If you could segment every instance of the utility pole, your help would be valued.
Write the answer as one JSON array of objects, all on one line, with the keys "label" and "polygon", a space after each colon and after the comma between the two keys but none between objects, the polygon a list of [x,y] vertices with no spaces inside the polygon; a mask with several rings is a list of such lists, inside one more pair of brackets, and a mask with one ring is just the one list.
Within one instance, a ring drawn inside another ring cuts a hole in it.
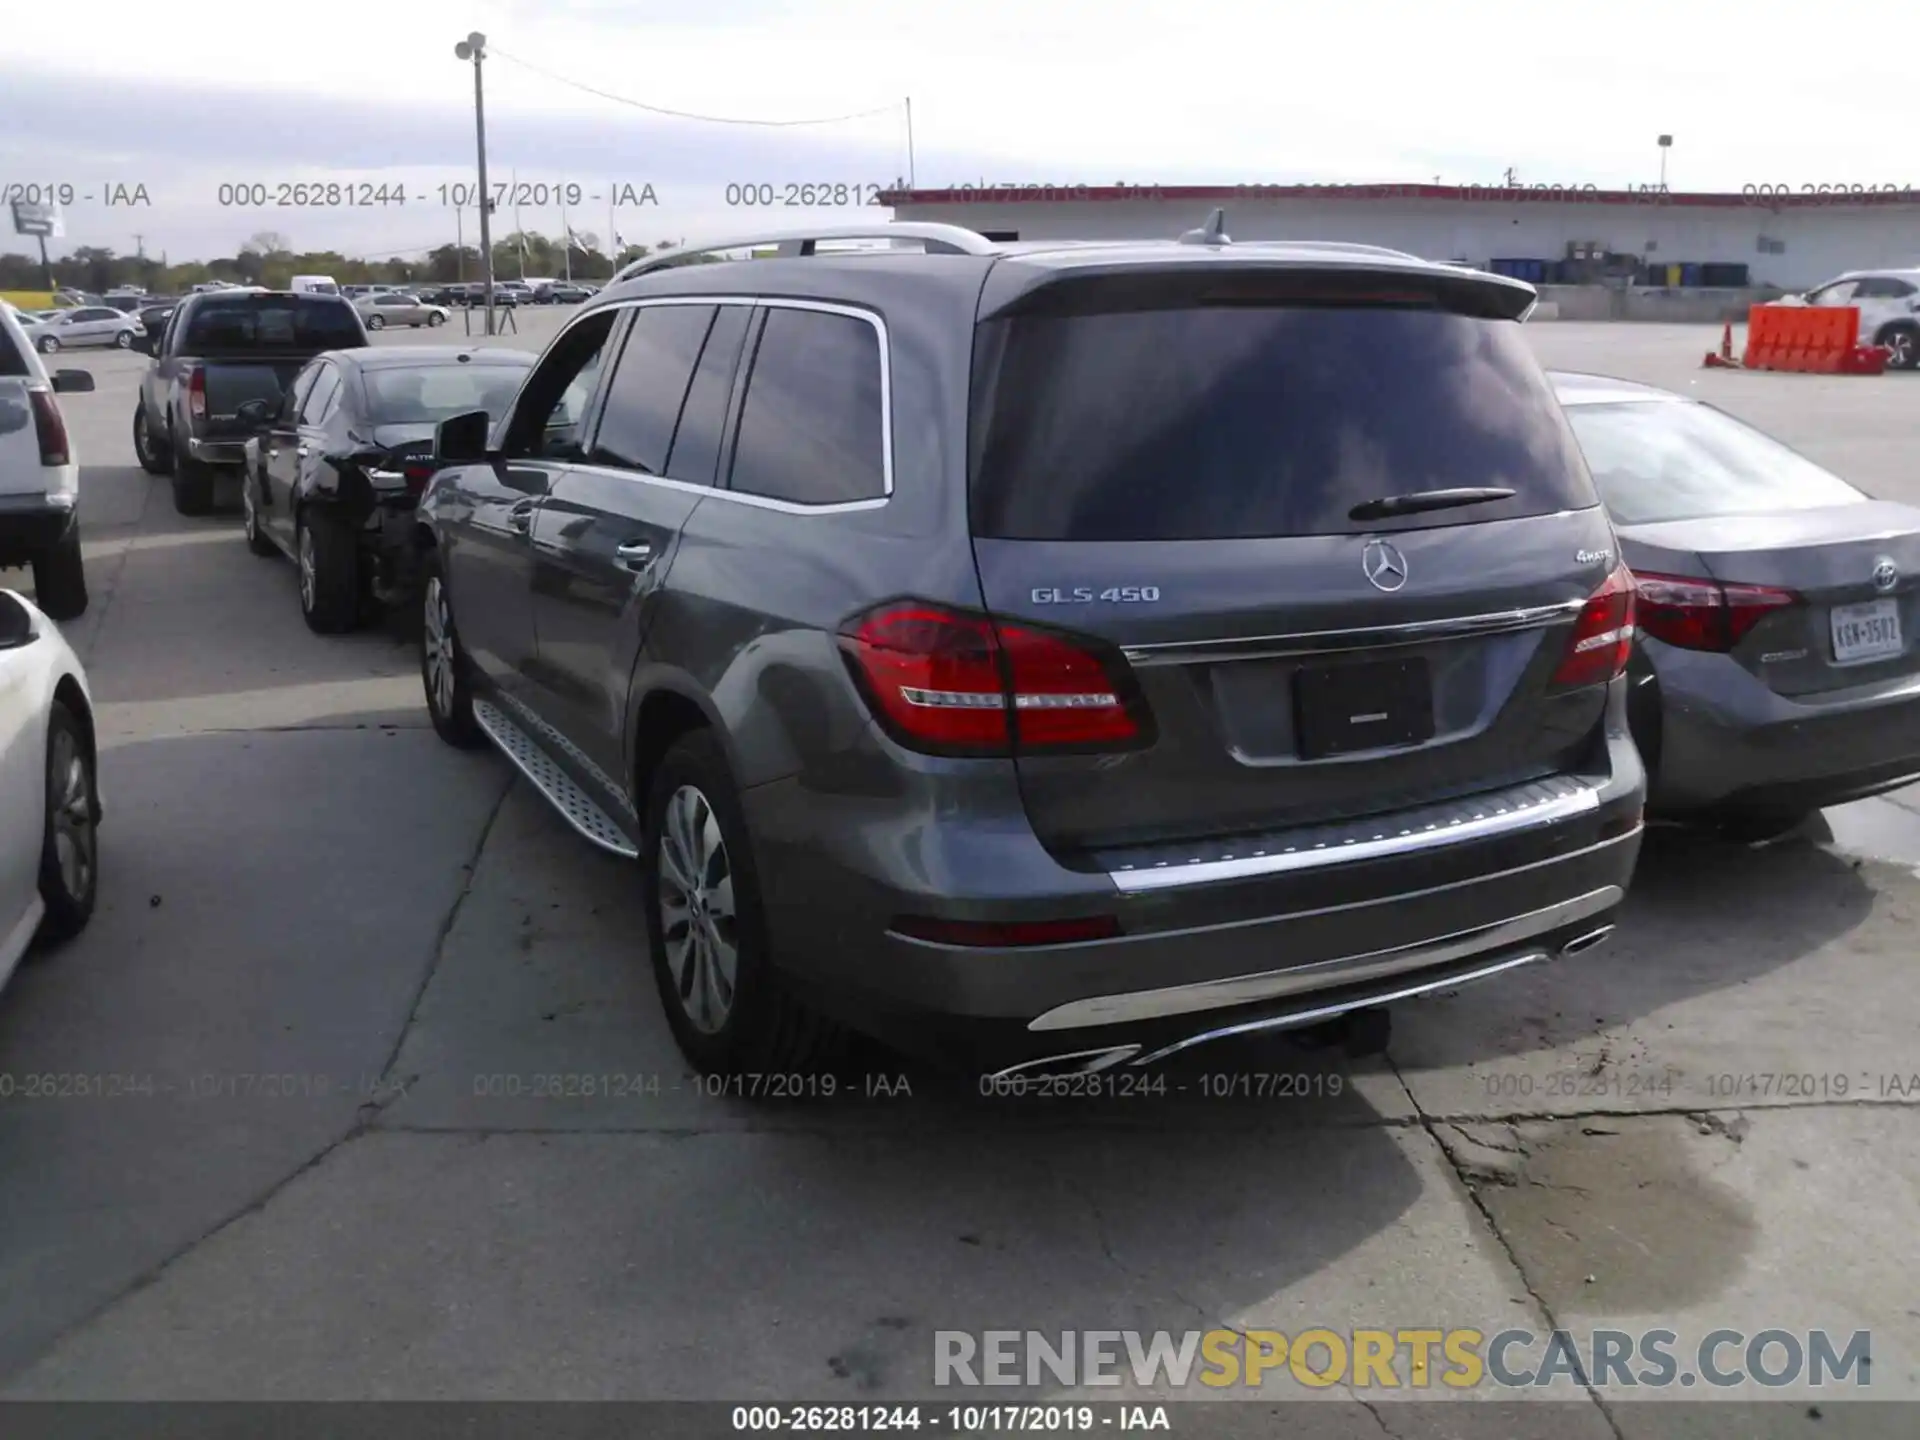
[{"label": "utility pole", "polygon": [[480,243],[485,295],[485,332],[490,336],[495,333],[493,260],[489,219],[493,207],[488,184],[484,114],[483,62],[485,57],[485,35],[476,31],[455,45],[455,57],[473,64],[474,79]]},{"label": "utility pole", "polygon": [[136,258],[144,260],[144,237],[142,233],[137,232],[133,235],[136,241]]}]

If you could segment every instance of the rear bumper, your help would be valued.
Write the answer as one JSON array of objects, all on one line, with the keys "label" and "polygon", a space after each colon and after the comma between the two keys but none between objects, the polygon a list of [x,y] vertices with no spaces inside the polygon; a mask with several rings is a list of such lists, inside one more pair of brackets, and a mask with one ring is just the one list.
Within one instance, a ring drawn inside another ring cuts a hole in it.
[{"label": "rear bumper", "polygon": [[0,566],[15,566],[30,563],[34,557],[45,553],[62,542],[77,523],[76,497],[71,494],[50,495],[42,493],[18,496],[0,494]]},{"label": "rear bumper", "polygon": [[[798,987],[843,1019],[942,1059],[997,1068],[1040,1056],[1133,1046],[1135,1058],[1236,1027],[1280,1028],[1300,1024],[1552,955],[1610,925],[1631,877],[1640,843],[1644,774],[1623,726],[1605,745],[1606,763],[1580,779],[1581,802],[1535,822],[1406,851],[1236,876],[1214,862],[1193,866],[1192,880],[1131,889],[1125,875],[1067,870],[1042,849],[1024,824],[903,816],[885,845],[868,797],[856,804],[777,781],[743,796],[762,874],[775,962]],[[1116,938],[1021,948],[985,948],[939,943],[899,932],[895,916],[1004,921],[1111,916],[1124,932]],[[841,832],[864,836],[857,847],[836,840]],[[964,885],[959,872],[992,883]]]},{"label": "rear bumper", "polygon": [[1920,778],[1920,679],[1831,693],[1802,702],[1779,697],[1727,656],[1685,654],[1663,646],[1651,654],[1658,687],[1658,737],[1647,737],[1654,760],[1649,805],[1656,813],[1678,817],[1707,811],[1810,810],[1871,795]]}]

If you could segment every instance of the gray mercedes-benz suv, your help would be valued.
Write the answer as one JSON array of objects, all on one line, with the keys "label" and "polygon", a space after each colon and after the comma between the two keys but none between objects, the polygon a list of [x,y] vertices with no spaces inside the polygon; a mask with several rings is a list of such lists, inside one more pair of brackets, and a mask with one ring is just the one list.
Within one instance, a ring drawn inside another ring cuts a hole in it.
[{"label": "gray mercedes-benz suv", "polygon": [[1589,947],[1610,929],[1640,846],[1644,774],[1627,732],[1621,676],[1632,638],[1633,592],[1577,446],[1518,324],[1535,299],[1528,285],[1361,246],[1230,243],[1217,216],[1177,242],[1021,246],[934,224],[885,225],[886,249],[832,250],[850,231],[779,237],[779,256],[691,265],[749,241],[641,261],[567,322],[497,426],[478,413],[441,422],[438,473],[419,507],[424,683],[434,727],[452,744],[496,743],[588,840],[639,860],[656,977],[676,1038],[707,1070],[777,1072],[813,1065],[851,1027],[972,1068],[1144,1066],[1202,1039],[1318,1023]]}]

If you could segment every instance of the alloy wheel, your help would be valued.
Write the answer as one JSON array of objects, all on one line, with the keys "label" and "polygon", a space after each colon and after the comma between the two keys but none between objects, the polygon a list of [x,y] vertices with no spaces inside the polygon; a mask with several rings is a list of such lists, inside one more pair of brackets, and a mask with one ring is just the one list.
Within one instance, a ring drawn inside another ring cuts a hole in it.
[{"label": "alloy wheel", "polygon": [[250,541],[258,539],[258,522],[251,476],[246,478],[242,483],[243,516],[244,536]]},{"label": "alloy wheel", "polygon": [[436,711],[443,717],[451,716],[453,708],[456,672],[450,611],[444,587],[437,575],[427,580],[423,621],[423,643],[430,697]]},{"label": "alloy wheel", "polygon": [[719,822],[708,799],[696,786],[683,785],[672,794],[663,814],[657,861],[661,930],[668,965],[683,1012],[694,1028],[711,1035],[723,1028],[733,1008],[738,966],[738,938],[732,867]]},{"label": "alloy wheel", "polygon": [[1883,343],[1889,354],[1888,367],[1896,369],[1909,369],[1914,367],[1917,349],[1920,349],[1920,341],[1917,341],[1915,331],[1900,330],[1889,334]]},{"label": "alloy wheel", "polygon": [[54,735],[49,763],[55,798],[51,816],[55,854],[63,886],[69,899],[83,903],[90,898],[95,876],[97,836],[92,791],[87,761],[76,736],[70,730],[58,729]]}]

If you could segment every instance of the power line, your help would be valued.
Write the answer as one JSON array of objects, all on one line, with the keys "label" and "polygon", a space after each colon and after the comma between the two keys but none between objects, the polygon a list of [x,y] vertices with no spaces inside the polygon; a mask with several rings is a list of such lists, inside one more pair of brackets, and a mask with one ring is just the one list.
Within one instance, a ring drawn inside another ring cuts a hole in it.
[{"label": "power line", "polygon": [[776,128],[785,128],[843,123],[851,120],[895,113],[901,108],[899,102],[858,112],[825,118],[793,120],[766,120],[708,116],[660,107],[612,93],[559,74],[500,50],[495,46],[488,52],[491,56],[503,59],[546,78],[600,98],[658,115],[707,123]]}]

